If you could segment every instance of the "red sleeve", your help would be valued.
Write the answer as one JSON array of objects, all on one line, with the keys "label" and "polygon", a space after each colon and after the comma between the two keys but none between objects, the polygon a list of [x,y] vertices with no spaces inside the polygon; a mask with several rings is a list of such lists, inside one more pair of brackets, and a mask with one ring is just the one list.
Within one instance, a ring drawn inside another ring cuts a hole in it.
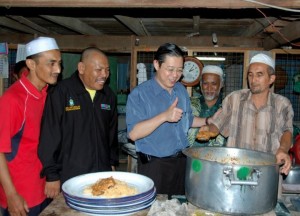
[{"label": "red sleeve", "polygon": [[0,99],[0,131],[0,152],[11,152],[11,139],[18,131],[21,127],[22,123],[23,115],[21,110],[23,106],[19,103],[22,102],[16,98],[12,98],[10,93],[4,94]]}]

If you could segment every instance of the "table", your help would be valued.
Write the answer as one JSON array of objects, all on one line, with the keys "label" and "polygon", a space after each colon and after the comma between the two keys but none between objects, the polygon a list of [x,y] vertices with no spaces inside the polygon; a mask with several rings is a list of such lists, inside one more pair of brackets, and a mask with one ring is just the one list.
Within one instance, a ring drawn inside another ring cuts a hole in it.
[{"label": "table", "polygon": [[[67,216],[86,216],[86,214],[72,209],[66,205],[65,200],[62,194],[60,194],[57,198],[53,200],[49,206],[39,215],[42,216],[62,216],[60,215]],[[191,212],[195,212],[197,213],[193,215],[206,215],[216,216],[220,216],[223,214],[217,213],[212,213],[194,206],[191,204],[189,204],[189,209],[190,207],[193,211]],[[131,214],[134,216],[147,216],[148,212],[149,212],[150,208]],[[164,201],[162,200],[167,200],[167,195],[159,194],[155,197],[159,200]],[[262,216],[276,216],[275,211],[271,211],[271,212],[261,215]]]},{"label": "table", "polygon": [[[62,194],[62,192],[58,197],[53,200],[48,207],[46,207],[42,213],[38,216],[61,216],[59,215],[68,216],[86,216],[87,214],[77,211],[68,207]],[[142,210],[132,215],[136,216],[146,216],[149,210],[149,208],[144,210]]]}]

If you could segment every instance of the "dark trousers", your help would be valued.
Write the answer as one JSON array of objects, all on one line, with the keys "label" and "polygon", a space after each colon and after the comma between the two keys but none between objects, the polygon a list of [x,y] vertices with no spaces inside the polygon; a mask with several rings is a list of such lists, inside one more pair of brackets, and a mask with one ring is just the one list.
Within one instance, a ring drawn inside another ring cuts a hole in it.
[{"label": "dark trousers", "polygon": [[[28,212],[27,216],[37,216],[51,203],[52,199],[45,199],[42,203],[36,206],[29,208],[29,214]],[[0,207],[0,211],[2,215],[3,216],[10,216],[10,215],[7,208],[5,209],[4,209]]]},{"label": "dark trousers", "polygon": [[146,163],[142,163],[139,156],[138,158],[138,167],[137,169],[139,174],[145,175],[153,180],[158,194],[166,194],[170,197],[173,195],[185,195],[185,179],[186,161],[186,157],[182,157],[160,158],[155,158],[151,157],[151,160]]}]

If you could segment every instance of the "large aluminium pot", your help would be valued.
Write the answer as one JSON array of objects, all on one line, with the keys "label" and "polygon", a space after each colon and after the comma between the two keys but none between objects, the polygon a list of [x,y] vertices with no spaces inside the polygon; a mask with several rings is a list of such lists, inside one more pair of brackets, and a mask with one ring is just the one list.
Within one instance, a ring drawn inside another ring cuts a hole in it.
[{"label": "large aluminium pot", "polygon": [[277,198],[279,174],[279,167],[276,163],[275,155],[262,152],[243,149],[224,147],[193,147],[184,150],[183,152],[187,157],[187,165],[185,181],[186,196],[188,201],[196,206],[207,210],[226,214],[241,215],[261,214],[272,211],[275,207],[277,202]]}]

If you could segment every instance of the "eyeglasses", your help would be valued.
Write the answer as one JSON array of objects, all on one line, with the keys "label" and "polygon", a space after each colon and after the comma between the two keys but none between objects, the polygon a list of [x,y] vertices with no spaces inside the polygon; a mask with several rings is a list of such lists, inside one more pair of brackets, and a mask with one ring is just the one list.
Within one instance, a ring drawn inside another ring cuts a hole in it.
[{"label": "eyeglasses", "polygon": [[168,73],[173,74],[174,73],[178,73],[176,74],[181,75],[183,72],[183,68],[177,68],[170,66],[168,66],[164,69],[168,71]]}]

